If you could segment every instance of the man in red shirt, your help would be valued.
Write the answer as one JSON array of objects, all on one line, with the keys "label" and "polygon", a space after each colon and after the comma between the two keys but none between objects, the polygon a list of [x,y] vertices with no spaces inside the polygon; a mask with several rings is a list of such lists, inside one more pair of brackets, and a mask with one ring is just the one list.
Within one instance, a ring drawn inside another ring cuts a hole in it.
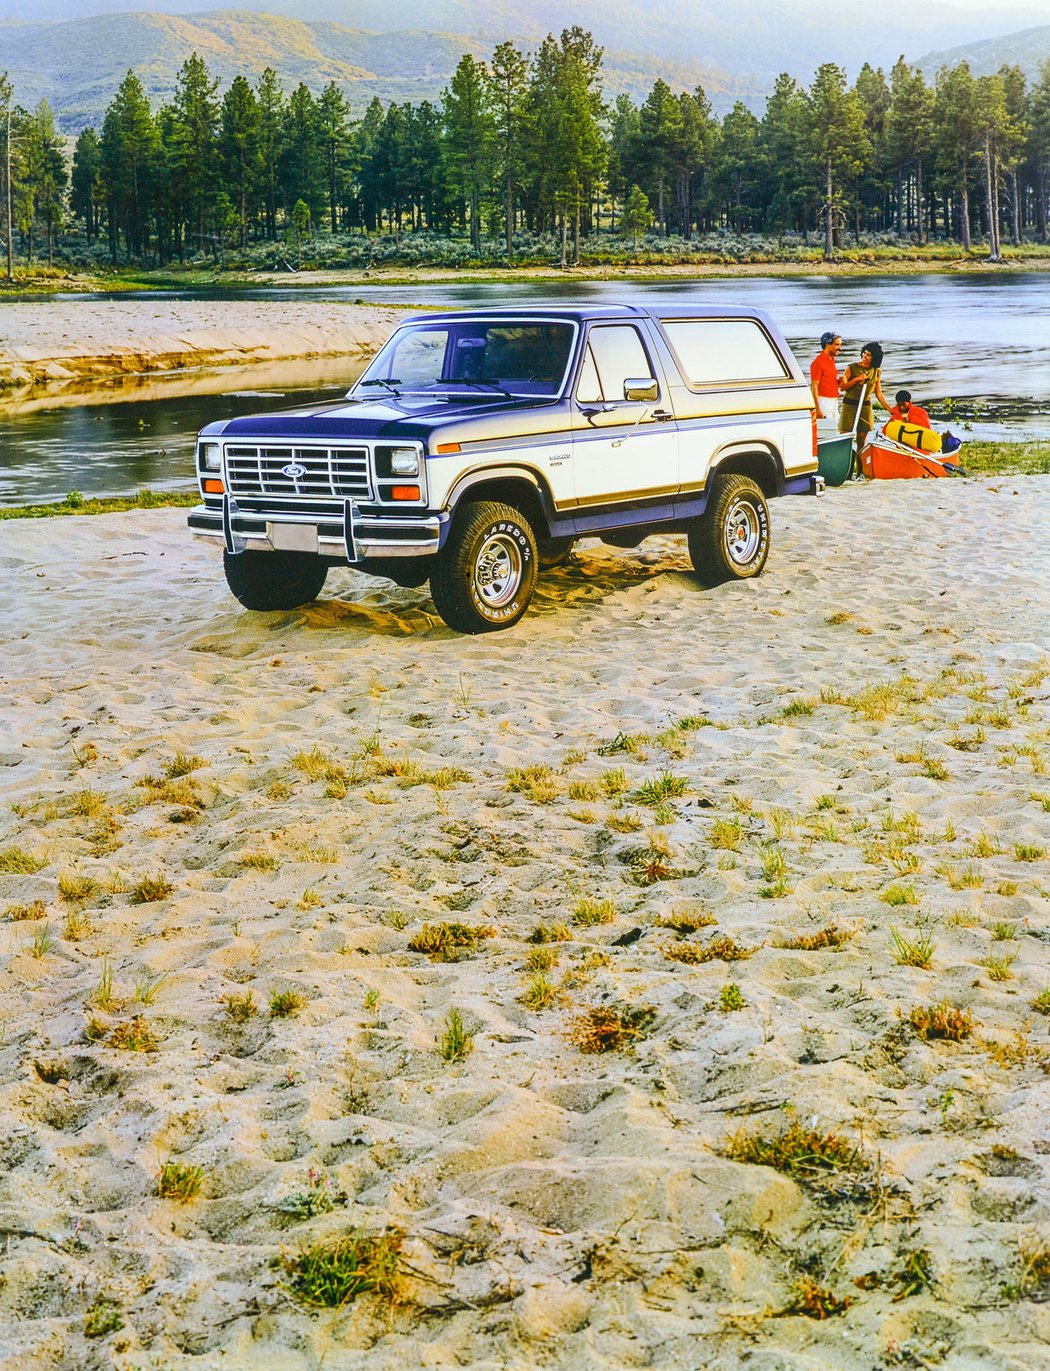
[{"label": "man in red shirt", "polygon": [[890,421],[897,420],[905,423],[930,429],[931,427],[929,416],[926,410],[912,403],[910,391],[902,390],[895,394],[895,406],[890,415]]},{"label": "man in red shirt", "polygon": [[841,336],[830,331],[822,334],[820,341],[821,349],[810,365],[811,387],[818,418],[833,419],[837,424],[839,412],[839,378],[835,359],[842,344]]}]

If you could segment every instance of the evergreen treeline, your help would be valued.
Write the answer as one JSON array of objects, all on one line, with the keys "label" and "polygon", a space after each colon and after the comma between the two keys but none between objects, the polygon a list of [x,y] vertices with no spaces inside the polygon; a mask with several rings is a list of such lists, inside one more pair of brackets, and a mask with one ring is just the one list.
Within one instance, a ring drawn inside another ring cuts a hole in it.
[{"label": "evergreen treeline", "polygon": [[902,58],[888,76],[866,64],[852,87],[836,64],[822,65],[809,88],[782,74],[760,118],[739,102],[719,121],[702,89],[676,94],[660,79],[640,106],[624,95],[607,105],[600,86],[602,53],[590,34],[574,26],[526,55],[508,41],[497,46],[489,64],[464,55],[439,103],[371,104],[356,121],[335,82],[316,97],[302,84],[288,94],[271,68],[254,85],[237,76],[223,94],[197,54],[182,66],[172,102],[154,112],[137,77],[129,71],[106,111],[101,130],[84,129],[69,162],[46,101],[31,112],[13,106],[10,84],[0,76],[0,154],[4,185],[2,219],[29,262],[78,236],[91,250],[102,244],[111,261],[160,265],[206,252],[223,261],[229,250],[266,242],[297,258],[313,232],[400,236],[407,231],[468,238],[474,253],[514,252],[527,235],[556,235],[562,263],[579,260],[581,236],[606,231],[634,241],[652,234],[685,240],[720,230],[738,234],[817,234],[826,254],[863,234],[891,234],[921,244],[933,239],[955,240],[968,250],[978,236],[997,258],[1003,233],[1015,245],[1028,236],[1047,241],[1050,192],[1050,62],[1030,88],[1018,67],[976,78],[966,63],[941,70],[932,86]]}]

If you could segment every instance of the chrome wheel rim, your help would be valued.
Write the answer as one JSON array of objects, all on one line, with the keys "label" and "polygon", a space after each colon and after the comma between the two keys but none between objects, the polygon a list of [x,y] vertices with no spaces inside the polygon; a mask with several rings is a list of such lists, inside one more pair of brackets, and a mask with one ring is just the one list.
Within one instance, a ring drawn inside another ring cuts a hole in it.
[{"label": "chrome wheel rim", "polygon": [[476,559],[474,580],[479,598],[487,609],[500,609],[513,600],[521,584],[523,572],[523,564],[520,550],[515,540],[508,535],[500,533],[489,536],[483,544]]},{"label": "chrome wheel rim", "polygon": [[753,561],[759,550],[762,539],[762,528],[758,510],[748,499],[738,498],[731,506],[726,516],[724,526],[724,539],[727,555],[735,565],[743,567]]}]

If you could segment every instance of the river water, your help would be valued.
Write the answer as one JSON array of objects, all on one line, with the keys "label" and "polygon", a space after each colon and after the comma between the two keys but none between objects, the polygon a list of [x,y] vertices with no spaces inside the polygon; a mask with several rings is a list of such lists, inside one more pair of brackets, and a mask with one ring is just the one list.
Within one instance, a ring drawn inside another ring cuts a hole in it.
[{"label": "river water", "polygon": [[[864,341],[879,340],[885,349],[883,392],[906,388],[930,410],[937,427],[949,426],[963,438],[1050,438],[1050,274],[1005,272],[1001,275],[933,275],[633,281],[605,280],[447,282],[408,286],[356,284],[164,293],[164,298],[353,299],[361,302],[462,308],[537,302],[674,302],[761,308],[774,317],[806,367],[824,330],[837,330],[845,339],[839,365],[857,357]],[[109,391],[104,396],[15,415],[0,410],[0,505],[61,499],[74,487],[85,495],[130,493],[140,487],[187,488],[192,484],[193,437],[203,423],[236,414],[336,397],[352,382],[361,366],[328,361],[197,377],[182,375],[170,382]],[[57,299],[90,307],[91,295],[66,295]],[[121,299],[156,299],[160,293],[143,291]]]}]

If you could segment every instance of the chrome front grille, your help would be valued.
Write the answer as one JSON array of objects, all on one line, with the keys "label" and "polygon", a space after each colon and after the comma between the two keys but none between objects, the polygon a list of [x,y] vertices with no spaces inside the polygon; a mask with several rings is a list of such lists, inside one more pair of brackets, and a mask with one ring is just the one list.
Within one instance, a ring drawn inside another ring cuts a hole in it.
[{"label": "chrome front grille", "polygon": [[372,492],[367,448],[361,447],[304,447],[256,445],[227,445],[225,451],[228,489],[232,495],[302,497],[307,499],[330,496],[370,499]]}]

